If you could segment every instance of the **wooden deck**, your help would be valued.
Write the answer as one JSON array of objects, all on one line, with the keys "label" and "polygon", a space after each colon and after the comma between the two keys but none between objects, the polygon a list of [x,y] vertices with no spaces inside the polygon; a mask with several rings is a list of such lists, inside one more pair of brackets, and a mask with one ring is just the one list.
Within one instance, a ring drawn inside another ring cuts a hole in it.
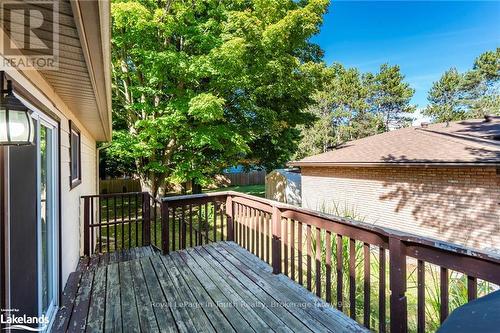
[{"label": "wooden deck", "polygon": [[352,332],[367,331],[363,327],[292,281],[284,275],[273,275],[271,267],[233,242],[220,242],[175,252],[164,256],[147,247],[133,249],[111,254],[82,259],[76,272],[71,274],[66,286],[61,307],[52,328],[53,332],[206,332],[262,332],[266,331],[287,332]]}]

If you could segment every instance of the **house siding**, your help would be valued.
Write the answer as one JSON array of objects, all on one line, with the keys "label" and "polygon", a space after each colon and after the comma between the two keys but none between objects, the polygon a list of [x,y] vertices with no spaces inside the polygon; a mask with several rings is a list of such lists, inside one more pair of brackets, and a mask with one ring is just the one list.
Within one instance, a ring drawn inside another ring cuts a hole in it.
[{"label": "house siding", "polygon": [[500,174],[495,167],[467,168],[433,168],[413,167],[409,168],[355,167],[302,167],[302,205],[308,208],[341,214],[347,211],[354,214],[355,219],[378,225],[400,230],[484,250],[500,250]]},{"label": "house siding", "polygon": [[[69,136],[69,118],[63,115],[60,115],[65,119],[61,121],[61,193],[61,245],[62,253],[61,257],[62,281],[64,285],[70,273],[74,271],[78,263],[79,258],[83,253],[80,245],[83,244],[83,215],[81,207],[80,199],[81,195],[98,194],[97,181],[97,157],[96,142],[88,133],[81,132],[81,161],[82,183],[72,189],[70,188],[70,159]],[[74,117],[70,120],[74,121]]]}]

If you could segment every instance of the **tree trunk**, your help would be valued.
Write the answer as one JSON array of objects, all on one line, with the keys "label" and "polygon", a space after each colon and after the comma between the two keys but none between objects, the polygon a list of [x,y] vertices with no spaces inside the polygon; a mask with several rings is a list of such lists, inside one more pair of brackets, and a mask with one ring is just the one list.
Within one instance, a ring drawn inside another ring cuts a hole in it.
[{"label": "tree trunk", "polygon": [[140,175],[140,179],[141,189],[144,192],[149,192],[155,199],[157,195],[158,193],[158,184],[155,178],[151,179],[143,175]]}]

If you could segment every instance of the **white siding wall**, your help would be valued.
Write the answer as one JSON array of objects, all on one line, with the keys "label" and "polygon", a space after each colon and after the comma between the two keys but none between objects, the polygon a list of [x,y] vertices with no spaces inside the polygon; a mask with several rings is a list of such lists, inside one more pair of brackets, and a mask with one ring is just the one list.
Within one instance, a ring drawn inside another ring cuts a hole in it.
[{"label": "white siding wall", "polygon": [[87,134],[82,133],[81,143],[82,183],[71,190],[70,185],[69,125],[67,118],[61,121],[61,195],[61,206],[62,210],[61,214],[62,238],[61,242],[62,254],[62,269],[63,285],[71,272],[75,270],[81,253],[80,249],[83,242],[83,215],[80,200],[80,196],[84,195],[97,194],[96,145],[95,140]]}]

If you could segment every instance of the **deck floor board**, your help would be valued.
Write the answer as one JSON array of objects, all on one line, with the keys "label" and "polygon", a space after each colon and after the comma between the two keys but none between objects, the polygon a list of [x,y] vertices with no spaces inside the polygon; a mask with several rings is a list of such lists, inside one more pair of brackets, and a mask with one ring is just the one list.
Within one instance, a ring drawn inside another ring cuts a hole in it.
[{"label": "deck floor board", "polygon": [[152,301],[151,301],[139,261],[133,259],[130,263],[130,267],[134,288],[134,292],[136,296],[136,302],[138,310],[139,316],[139,325],[142,330],[153,332],[159,332],[159,328],[156,321],[156,317],[154,313]]},{"label": "deck floor board", "polygon": [[87,318],[88,324],[85,330],[89,332],[102,331],[103,329],[105,312],[106,296],[106,283],[107,267],[101,266],[96,269],[93,286],[91,294],[90,306],[88,316]]},{"label": "deck floor board", "polygon": [[291,294],[298,302],[311,303],[318,305],[307,309],[315,319],[321,322],[330,329],[334,331],[341,331],[351,327],[353,331],[357,329],[358,324],[324,301],[320,299],[303,287],[293,281],[284,275],[272,275],[272,268],[246,250],[233,243],[221,243],[214,246],[224,248],[232,255],[236,255],[247,267],[268,280],[273,285],[274,285],[279,293]]},{"label": "deck floor board", "polygon": [[[247,297],[242,297],[234,291],[233,287],[229,284],[210,266],[204,260],[195,249],[189,249],[188,252],[193,260],[198,264],[199,269],[205,271],[211,280],[226,297],[234,305],[237,310],[253,329],[257,332],[267,332],[271,331],[271,327],[268,325],[268,321],[260,317],[255,310],[257,307],[250,306]],[[279,321],[279,318],[273,318],[272,321]]]},{"label": "deck floor board", "polygon": [[202,308],[212,326],[219,332],[235,332],[229,321],[220,312],[216,304],[197,279],[190,269],[185,266],[178,253],[175,253],[168,257],[162,258],[167,261],[173,261],[176,267],[179,271],[186,285],[191,291],[197,303],[205,305]]},{"label": "deck floor board", "polygon": [[[196,304],[196,299],[192,295],[187,287],[174,262],[168,257],[158,258],[155,258],[158,263],[154,266],[158,273],[168,274],[177,293],[182,296],[182,300],[190,304]],[[191,311],[187,311],[187,314],[190,318],[193,325],[197,331],[203,330],[207,332],[215,332],[215,331],[206,316],[205,312],[199,307],[194,307]]]},{"label": "deck floor board", "polygon": [[265,291],[275,299],[277,305],[290,309],[296,318],[302,322],[307,327],[315,332],[328,332],[328,326],[320,324],[320,321],[311,314],[308,306],[304,306],[305,302],[300,296],[286,289],[278,290],[273,281],[255,272],[236,257],[227,252],[225,248],[221,247],[215,247],[221,255],[237,269],[250,279],[254,281]]},{"label": "deck floor board", "polygon": [[71,274],[63,296],[63,302],[53,326],[52,332],[250,332],[363,332],[367,330],[302,287],[283,275],[273,275],[270,266],[248,251],[231,242],[219,242],[162,255],[151,247],[126,249],[119,252],[82,258],[77,271]]},{"label": "deck floor board", "polygon": [[194,275],[217,305],[220,310],[223,314],[231,323],[231,324],[236,331],[245,333],[254,331],[244,317],[226,296],[209,277],[204,270],[201,269],[192,258],[186,250],[179,253],[179,254],[187,267],[192,271]]},{"label": "deck floor board", "polygon": [[257,309],[263,311],[269,311],[273,313],[273,318],[278,318],[273,320],[273,330],[278,332],[282,331],[295,332],[313,332],[284,307],[276,306],[277,304],[276,300],[264,290],[259,287],[257,283],[249,278],[229,263],[216,251],[211,247],[204,247],[202,250],[211,255],[216,260],[211,260],[207,257],[207,261],[219,269],[219,273],[224,275],[230,281],[232,286],[241,289],[247,289],[244,292],[252,303],[250,304],[255,304]]},{"label": "deck floor board", "polygon": [[137,303],[134,291],[133,281],[131,276],[130,263],[126,261],[119,265],[120,275],[120,287],[121,293],[123,326],[127,328],[127,332],[134,333],[139,333],[141,332],[139,324],[139,311],[137,307]]}]

